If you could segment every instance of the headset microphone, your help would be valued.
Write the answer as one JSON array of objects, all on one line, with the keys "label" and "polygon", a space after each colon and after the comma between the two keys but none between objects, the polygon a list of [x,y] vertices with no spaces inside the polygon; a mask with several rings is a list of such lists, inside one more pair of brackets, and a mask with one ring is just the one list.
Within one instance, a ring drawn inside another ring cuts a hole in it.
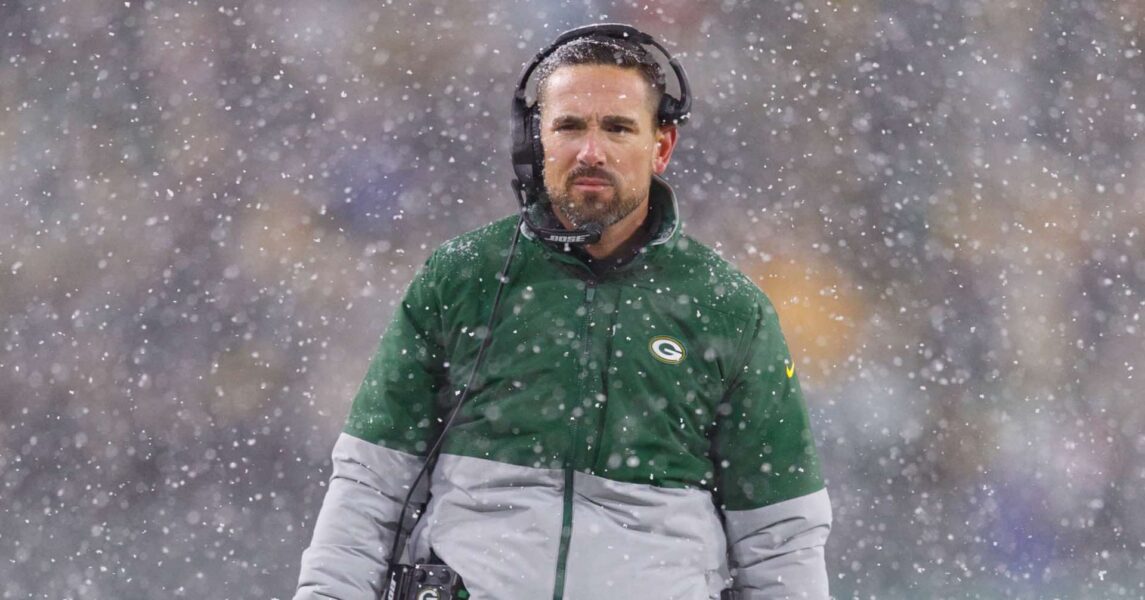
[{"label": "headset microphone", "polygon": [[603,232],[603,228],[599,224],[593,223],[575,230],[540,228],[542,227],[534,227],[533,231],[539,235],[543,240],[553,243],[582,244],[590,244],[598,242]]},{"label": "headset microphone", "polygon": [[591,223],[580,228],[571,230],[560,227],[546,227],[539,224],[531,213],[532,206],[536,203],[529,203],[526,197],[528,193],[518,179],[513,179],[513,188],[516,194],[522,221],[529,230],[543,241],[551,243],[583,245],[598,243],[604,230],[599,224]]}]

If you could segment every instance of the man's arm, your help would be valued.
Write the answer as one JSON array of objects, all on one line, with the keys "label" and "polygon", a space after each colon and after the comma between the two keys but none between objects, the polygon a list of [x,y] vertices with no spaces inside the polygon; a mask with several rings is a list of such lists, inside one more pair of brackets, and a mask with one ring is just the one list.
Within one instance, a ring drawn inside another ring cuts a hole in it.
[{"label": "man's arm", "polygon": [[[316,522],[311,544],[304,552],[295,600],[310,600],[336,598],[341,600],[362,599],[376,600],[379,596],[388,565],[387,559],[396,534],[399,515],[407,491],[423,462],[419,457],[391,450],[342,432],[335,445],[332,455],[333,473]],[[424,493],[410,502],[424,501]]]},{"label": "man's arm", "polygon": [[[404,499],[424,461],[423,457],[438,431],[434,407],[445,378],[444,355],[439,334],[440,322],[432,258],[413,280],[401,305],[397,308],[353,403],[345,428],[332,452],[333,473],[317,519],[311,544],[303,554],[295,600],[334,599],[378,599],[381,590]],[[411,504],[424,503],[425,485],[423,481]]]},{"label": "man's arm", "polygon": [[756,321],[746,337],[742,372],[738,374],[720,408],[720,420],[714,445],[715,459],[719,469],[719,498],[723,510],[736,598],[745,600],[828,599],[828,580],[825,566],[824,547],[832,521],[830,503],[820,475],[818,459],[797,377],[773,307],[764,300]]}]

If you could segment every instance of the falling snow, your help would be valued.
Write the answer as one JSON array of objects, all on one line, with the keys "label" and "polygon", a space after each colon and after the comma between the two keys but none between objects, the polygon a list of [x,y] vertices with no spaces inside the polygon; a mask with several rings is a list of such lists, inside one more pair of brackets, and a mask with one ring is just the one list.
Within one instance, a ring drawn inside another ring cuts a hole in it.
[{"label": "falling snow", "polygon": [[1145,310],[1145,61],[1141,56],[1145,3],[1078,0],[999,2],[946,0],[566,2],[394,2],[46,0],[0,3],[0,548],[0,598],[288,598],[329,476],[329,453],[377,340],[415,270],[441,242],[515,211],[509,155],[509,100],[521,65],[560,31],[595,20],[630,22],[664,39],[689,72],[696,101],[666,176],[677,190],[687,231],[732,261],[768,293],[779,312],[810,406],[836,522],[826,550],[833,594],[840,598],[1145,598],[1145,337],[1140,316]]}]

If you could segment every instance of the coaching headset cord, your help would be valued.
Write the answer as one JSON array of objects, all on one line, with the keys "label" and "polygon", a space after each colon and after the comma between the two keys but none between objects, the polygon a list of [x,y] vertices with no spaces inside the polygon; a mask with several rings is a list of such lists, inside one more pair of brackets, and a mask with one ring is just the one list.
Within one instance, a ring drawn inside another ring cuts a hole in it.
[{"label": "coaching headset cord", "polygon": [[408,536],[405,525],[405,519],[413,494],[421,480],[431,471],[442,449],[446,433],[455,420],[461,408],[468,397],[484,359],[485,354],[492,341],[492,332],[498,313],[509,271],[524,223],[523,213],[518,220],[505,262],[498,276],[498,285],[486,329],[486,334],[482,341],[470,375],[462,390],[460,398],[448,415],[438,436],[426,456],[425,462],[412,483],[405,497],[397,523],[398,529],[391,551],[387,568],[387,575],[383,585],[388,586],[393,574],[394,567],[405,548]]}]

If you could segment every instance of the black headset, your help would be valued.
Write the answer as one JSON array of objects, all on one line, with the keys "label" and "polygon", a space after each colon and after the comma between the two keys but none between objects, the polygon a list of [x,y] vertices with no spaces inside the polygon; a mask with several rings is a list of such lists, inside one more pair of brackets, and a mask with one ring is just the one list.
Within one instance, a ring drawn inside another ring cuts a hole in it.
[{"label": "black headset", "polygon": [[512,158],[515,177],[512,183],[525,225],[543,241],[567,244],[590,244],[599,241],[602,230],[598,225],[590,225],[572,231],[558,227],[545,227],[534,221],[529,211],[545,193],[542,172],[544,156],[540,138],[540,110],[535,101],[531,106],[527,99],[527,89],[533,72],[545,59],[559,48],[575,39],[589,37],[615,39],[635,44],[640,49],[654,48],[661,53],[674,73],[679,87],[678,98],[666,92],[662,94],[657,113],[659,123],[683,124],[691,113],[692,97],[687,77],[681,65],[666,49],[648,34],[628,25],[613,23],[604,23],[584,26],[564,32],[549,46],[541,51],[523,68],[512,102]]}]

